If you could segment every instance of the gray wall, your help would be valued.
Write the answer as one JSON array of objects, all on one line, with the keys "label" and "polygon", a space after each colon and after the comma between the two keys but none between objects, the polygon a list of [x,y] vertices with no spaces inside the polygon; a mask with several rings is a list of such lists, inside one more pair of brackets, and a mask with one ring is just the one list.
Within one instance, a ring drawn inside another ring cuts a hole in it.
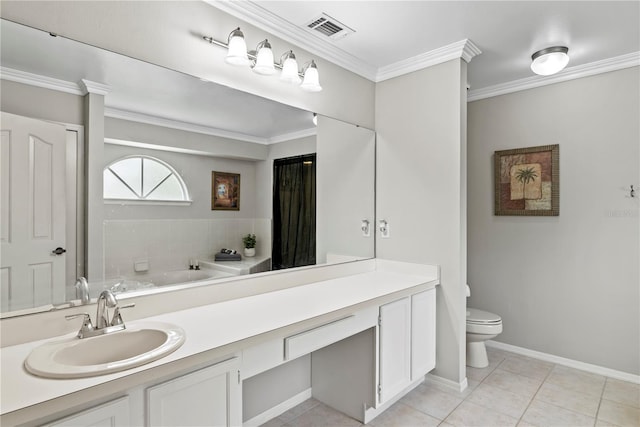
[{"label": "gray wall", "polygon": [[318,119],[317,152],[317,244],[316,259],[317,263],[327,263],[327,254],[339,255],[358,258],[373,258],[374,254],[373,229],[369,237],[364,237],[361,230],[361,221],[366,218],[374,227],[375,173],[375,133],[371,130],[319,115]]},{"label": "gray wall", "polygon": [[[639,198],[629,198],[629,184],[640,185],[639,68],[626,69],[469,103],[468,186],[468,279],[471,289],[469,305],[499,314],[503,318],[504,332],[495,340],[522,347],[634,374],[640,374],[640,357]],[[542,145],[560,144],[560,217],[501,217],[493,215],[493,151],[498,150]]]},{"label": "gray wall", "polygon": [[68,124],[84,125],[84,115],[83,108],[84,97],[43,88],[41,88],[5,80],[0,80],[0,110],[6,112],[33,118],[58,122]]},{"label": "gray wall", "polygon": [[376,92],[377,168],[376,211],[377,218],[387,220],[390,227],[390,239],[376,239],[376,256],[380,258],[419,263],[441,265],[441,283],[437,296],[437,360],[435,374],[458,384],[465,380],[465,341],[466,337],[464,287],[466,280],[466,93],[466,63],[460,59],[448,62],[379,83]]},{"label": "gray wall", "polygon": [[[3,0],[0,14],[3,18],[51,32],[152,63],[304,109],[373,128],[374,112],[374,83],[310,53],[225,13],[202,1],[16,1]],[[324,91],[317,93],[307,93],[292,85],[281,84],[277,79],[265,79],[255,75],[248,67],[233,67],[224,62],[225,50],[202,41],[201,35],[212,36],[219,40],[226,40],[229,32],[238,26],[242,27],[248,46],[255,46],[267,37],[277,55],[290,49],[294,49],[300,65],[315,57]]]}]

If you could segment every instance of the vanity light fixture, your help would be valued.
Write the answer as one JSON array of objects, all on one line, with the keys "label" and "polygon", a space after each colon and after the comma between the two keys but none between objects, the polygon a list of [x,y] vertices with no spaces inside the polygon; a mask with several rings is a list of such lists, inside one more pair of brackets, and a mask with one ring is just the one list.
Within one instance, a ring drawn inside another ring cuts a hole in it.
[{"label": "vanity light fixture", "polygon": [[239,26],[229,34],[227,42],[220,41],[208,36],[203,36],[203,39],[212,44],[228,49],[225,61],[232,65],[245,65],[249,64],[255,73],[263,75],[271,75],[281,70],[280,80],[294,85],[299,84],[301,89],[308,92],[318,92],[322,90],[319,81],[319,75],[316,63],[313,59],[303,66],[302,71],[298,71],[298,65],[295,55],[292,50],[285,52],[281,57],[279,63],[275,63],[272,48],[267,38],[258,44],[255,51],[247,51],[244,35]]},{"label": "vanity light fixture", "polygon": [[280,76],[280,80],[293,84],[298,84],[302,81],[298,73],[298,66],[295,55],[292,50],[290,50],[281,56],[281,60],[282,68],[282,72]]},{"label": "vanity light fixture", "polygon": [[229,34],[228,39],[228,52],[225,61],[230,64],[235,65],[249,65],[249,59],[247,53],[247,48],[243,33],[242,32],[239,26]]},{"label": "vanity light fixture", "polygon": [[303,73],[304,77],[301,85],[301,89],[308,92],[318,92],[322,90],[319,81],[319,74],[314,59],[307,64],[303,68]]},{"label": "vanity light fixture", "polygon": [[532,56],[531,70],[536,74],[546,76],[555,74],[565,68],[569,61],[568,48],[563,46],[554,46],[537,51]]},{"label": "vanity light fixture", "polygon": [[256,50],[256,57],[255,62],[252,68],[254,72],[263,75],[271,75],[275,73],[276,69],[274,63],[274,58],[270,43],[265,39],[257,45]]}]

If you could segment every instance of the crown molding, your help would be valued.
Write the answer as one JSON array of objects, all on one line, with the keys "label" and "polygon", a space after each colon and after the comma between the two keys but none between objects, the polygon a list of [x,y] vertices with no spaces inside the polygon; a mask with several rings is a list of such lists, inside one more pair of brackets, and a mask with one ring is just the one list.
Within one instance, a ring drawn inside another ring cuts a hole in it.
[{"label": "crown molding", "polygon": [[13,69],[0,66],[0,78],[4,80],[11,81],[24,84],[76,95],[84,95],[87,93],[76,83],[70,82],[62,80]]},{"label": "crown molding", "polygon": [[234,1],[204,0],[210,5],[228,14],[248,23],[330,62],[372,81],[375,81],[377,68],[358,58],[344,51],[334,44],[327,41],[319,36],[307,31],[268,11],[252,1]]},{"label": "crown molding", "polygon": [[258,2],[252,1],[204,0],[210,5],[230,15],[242,20],[339,66],[371,81],[378,82],[454,59],[461,58],[468,62],[475,56],[481,53],[480,49],[468,39],[457,42],[390,65],[378,68],[342,50],[336,45],[280,17],[261,7]]},{"label": "crown molding", "polygon": [[80,83],[78,84],[80,88],[84,91],[83,95],[90,94],[88,93],[95,94],[105,96],[112,90],[109,85],[91,81],[86,79],[81,79]]},{"label": "crown molding", "polygon": [[299,131],[284,134],[269,138],[268,141],[269,144],[274,144],[302,138],[317,135],[317,129],[315,126],[312,128],[306,129]]},{"label": "crown molding", "polygon": [[539,76],[534,76],[505,83],[469,91],[467,99],[469,102],[520,91],[544,86],[576,79],[637,66],[640,66],[640,52],[634,52],[632,53],[611,58],[568,68],[557,74],[545,77]]},{"label": "crown molding", "polygon": [[470,62],[472,58],[480,54],[481,50],[469,39],[465,39],[422,54],[379,68],[376,77],[375,82],[379,82],[432,66],[446,62],[450,60],[461,58],[467,62]]},{"label": "crown molding", "polygon": [[270,142],[269,138],[258,137],[251,135],[233,132],[228,131],[212,127],[169,119],[159,117],[110,107],[105,107],[105,116],[112,118],[159,126],[168,128],[220,137],[254,143],[268,145]]}]

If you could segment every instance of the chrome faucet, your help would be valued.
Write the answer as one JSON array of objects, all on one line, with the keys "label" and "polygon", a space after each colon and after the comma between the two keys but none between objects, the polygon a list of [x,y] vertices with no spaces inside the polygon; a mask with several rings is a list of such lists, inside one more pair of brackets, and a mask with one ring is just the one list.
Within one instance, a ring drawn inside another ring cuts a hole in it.
[{"label": "chrome faucet", "polygon": [[[97,302],[96,325],[94,326],[91,321],[89,313],[83,313],[66,316],[66,320],[70,320],[79,317],[83,317],[83,323],[77,335],[80,339],[109,333],[121,330],[126,329],[125,325],[120,314],[120,310],[126,308],[135,307],[134,303],[118,307],[116,298],[111,291],[105,290],[98,297]],[[111,321],[108,320],[108,308],[115,308]]]},{"label": "chrome faucet", "polygon": [[110,326],[110,323],[108,319],[108,308],[115,308],[117,305],[117,301],[115,297],[111,291],[107,290],[102,291],[97,300],[96,329],[101,329]]},{"label": "chrome faucet", "polygon": [[77,279],[75,284],[76,292],[76,297],[80,299],[82,305],[91,303],[90,302],[89,287],[87,279],[85,277],[81,277]]}]

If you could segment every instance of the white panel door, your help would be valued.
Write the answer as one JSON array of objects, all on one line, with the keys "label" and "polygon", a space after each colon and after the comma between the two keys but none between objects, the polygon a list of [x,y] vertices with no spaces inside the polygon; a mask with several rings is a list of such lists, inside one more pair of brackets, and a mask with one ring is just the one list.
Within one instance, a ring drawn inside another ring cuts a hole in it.
[{"label": "white panel door", "polygon": [[241,393],[240,379],[238,370],[239,362],[238,358],[231,359],[146,389],[147,411],[146,426],[236,426],[242,424]]},{"label": "white panel door", "polygon": [[411,327],[412,334],[411,367],[411,381],[415,380],[425,375],[430,371],[435,368],[436,322],[436,291],[433,289],[413,295],[411,299],[412,303],[411,314],[412,318]]},{"label": "white panel door", "polygon": [[411,383],[411,298],[407,297],[380,307],[379,348],[379,376],[380,380],[379,389],[379,402],[382,403],[395,396]]},{"label": "white panel door", "polygon": [[1,201],[1,213],[0,291],[2,311],[15,310],[65,301],[65,254],[56,255],[52,252],[57,248],[65,248],[65,202],[65,173],[66,131],[64,126],[0,112],[1,138],[1,168],[0,175]]}]

